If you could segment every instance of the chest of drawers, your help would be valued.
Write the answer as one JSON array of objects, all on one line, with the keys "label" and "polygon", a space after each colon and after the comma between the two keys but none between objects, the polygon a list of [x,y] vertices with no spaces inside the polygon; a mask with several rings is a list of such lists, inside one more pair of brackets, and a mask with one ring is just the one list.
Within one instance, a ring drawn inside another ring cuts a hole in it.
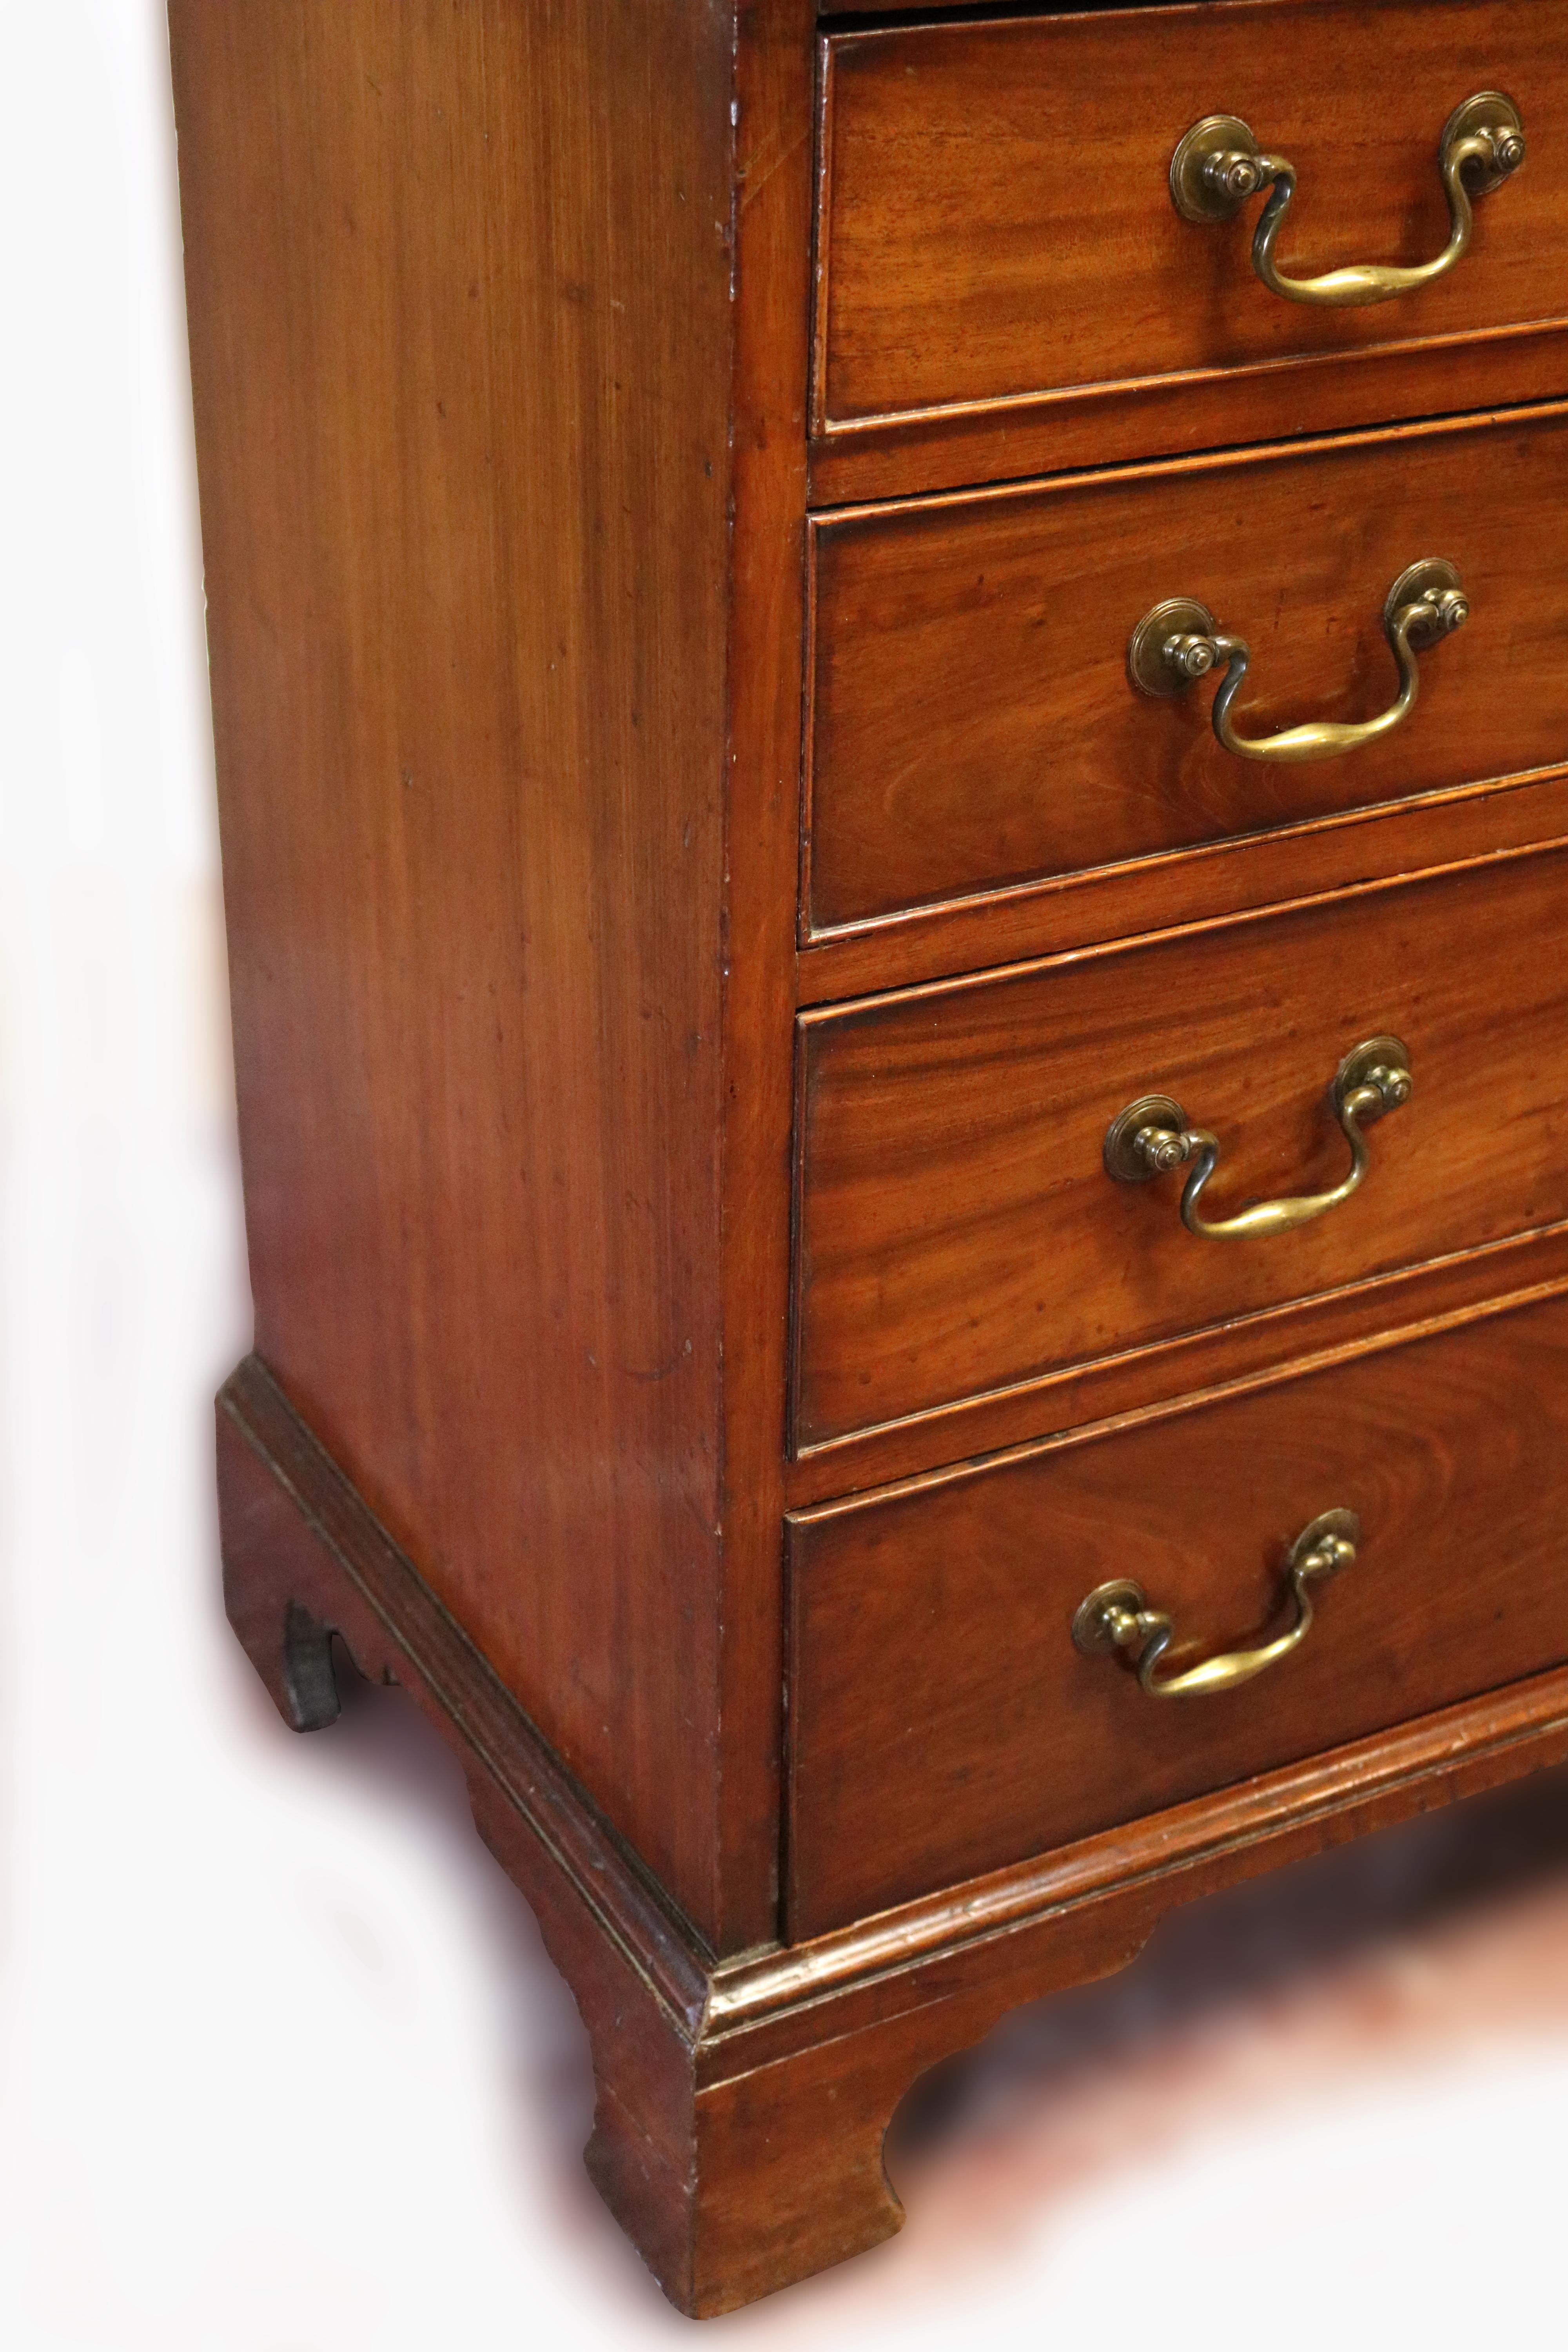
[{"label": "chest of drawers", "polygon": [[426,1707],[463,1759],[480,1830],[531,1902],[589,2025],[598,2084],[592,2172],[680,2307],[717,2313],[873,2242],[899,2225],[880,2143],[910,2084],[1019,2003],[1121,1966],[1170,1907],[1271,1864],[1568,1755],[1568,6],[1546,0],[1219,0],[996,16],[780,0],[171,0],[255,1349],[218,1400],[225,1591],[237,1633],[297,1729],[332,1719],[339,1652]]}]

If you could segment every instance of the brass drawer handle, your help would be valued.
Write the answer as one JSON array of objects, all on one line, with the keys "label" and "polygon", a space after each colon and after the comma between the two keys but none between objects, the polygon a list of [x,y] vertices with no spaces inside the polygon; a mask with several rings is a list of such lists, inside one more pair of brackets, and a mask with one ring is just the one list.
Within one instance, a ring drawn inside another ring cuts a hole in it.
[{"label": "brass drawer handle", "polygon": [[1190,223],[1211,224],[1233,217],[1251,196],[1273,185],[1253,239],[1252,260],[1256,275],[1270,291],[1287,300],[1319,307],[1352,307],[1376,303],[1420,288],[1447,274],[1467,252],[1473,230],[1472,197],[1489,194],[1521,167],[1525,159],[1525,141],[1519,110],[1504,94],[1488,90],[1467,99],[1450,116],[1439,142],[1438,163],[1450,215],[1449,240],[1440,256],[1418,267],[1351,266],[1304,280],[1281,274],[1274,252],[1296,188],[1296,168],[1283,157],[1263,153],[1248,126],[1237,118],[1223,114],[1205,117],[1184,134],[1170,166],[1170,193],[1178,213]]},{"label": "brass drawer handle", "polygon": [[1134,631],[1128,648],[1129,677],[1141,692],[1159,698],[1180,695],[1223,661],[1227,667],[1212,706],[1213,730],[1224,750],[1249,760],[1300,762],[1337,756],[1372,742],[1403,724],[1415,704],[1419,689],[1418,653],[1465,625],[1471,608],[1456,566],[1445,559],[1426,559],[1407,568],[1392,586],[1384,604],[1383,624],[1398,667],[1401,687],[1394,703],[1370,720],[1355,723],[1308,722],[1263,738],[1243,737],[1232,725],[1232,709],[1248,671],[1251,649],[1244,638],[1220,631],[1208,609],[1190,597],[1167,598],[1146,614]]},{"label": "brass drawer handle", "polygon": [[1413,1086],[1407,1050],[1398,1039],[1384,1035],[1364,1042],[1343,1059],[1330,1093],[1333,1109],[1352,1150],[1352,1168],[1339,1185],[1325,1192],[1262,1202],[1217,1222],[1203,1216],[1200,1202],[1217,1164],[1221,1147],[1212,1132],[1189,1129],[1185,1112],[1171,1097],[1145,1095],[1128,1106],[1110,1125],[1104,1145],[1104,1165],[1113,1179],[1130,1184],[1146,1181],[1193,1160],[1196,1163],[1184,1188],[1180,1208],[1182,1222],[1196,1236],[1217,1240],[1251,1239],[1295,1231],[1341,1204],[1361,1187],[1371,1160],[1363,1127],[1408,1102]]},{"label": "brass drawer handle", "polygon": [[1359,1518],[1350,1510],[1331,1509],[1315,1519],[1295,1538],[1287,1559],[1288,1583],[1296,1605],[1295,1622],[1284,1633],[1255,1648],[1217,1655],[1183,1672],[1159,1679],[1157,1669],[1174,1639],[1174,1622],[1169,1613],[1151,1608],[1141,1585],[1122,1579],[1101,1584],[1081,1602],[1072,1621],[1072,1639],[1082,1654],[1093,1656],[1121,1651],[1133,1653],[1140,1685],[1150,1696],[1173,1698],[1205,1695],[1237,1687],[1285,1657],[1303,1641],[1314,1622],[1310,1584],[1335,1575],[1354,1563],[1361,1533]]}]

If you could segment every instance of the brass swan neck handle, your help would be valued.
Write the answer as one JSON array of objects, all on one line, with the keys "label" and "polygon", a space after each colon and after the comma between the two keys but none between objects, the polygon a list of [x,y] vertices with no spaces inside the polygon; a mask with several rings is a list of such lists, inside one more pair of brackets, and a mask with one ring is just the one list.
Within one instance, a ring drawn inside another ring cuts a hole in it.
[{"label": "brass swan neck handle", "polygon": [[1408,1052],[1397,1038],[1380,1035],[1359,1045],[1340,1064],[1330,1098],[1352,1152],[1352,1165],[1343,1181],[1328,1192],[1258,1203],[1225,1219],[1212,1220],[1202,1214],[1202,1199],[1219,1160],[1221,1146],[1212,1132],[1189,1127],[1185,1112],[1170,1097],[1142,1096],[1126,1108],[1112,1123],[1104,1141],[1106,1172],[1125,1184],[1145,1181],[1195,1161],[1183,1191],[1179,1214],[1185,1228],[1198,1237],[1220,1241],[1261,1238],[1298,1230],[1345,1202],[1363,1184],[1371,1160],[1364,1126],[1406,1104],[1413,1090]]},{"label": "brass swan neck handle", "polygon": [[1464,625],[1471,609],[1457,566],[1446,559],[1426,559],[1408,567],[1394,582],[1384,604],[1384,627],[1399,672],[1400,687],[1394,701],[1370,720],[1306,722],[1264,737],[1243,736],[1233,722],[1234,705],[1250,667],[1250,648],[1244,637],[1220,630],[1207,608],[1190,597],[1167,598],[1146,614],[1134,630],[1127,651],[1130,680],[1142,693],[1160,698],[1180,695],[1223,663],[1226,671],[1211,710],[1214,733],[1225,751],[1243,759],[1298,763],[1342,755],[1385,736],[1405,721],[1419,693],[1418,654]]},{"label": "brass swan neck handle", "polygon": [[1284,1633],[1250,1649],[1219,1654],[1181,1672],[1160,1676],[1159,1668],[1174,1638],[1174,1622],[1168,1612],[1151,1607],[1140,1584],[1121,1579],[1100,1585],[1082,1601],[1072,1621],[1072,1639],[1082,1654],[1093,1656],[1121,1651],[1133,1656],[1140,1685],[1147,1695],[1163,1699],[1203,1696],[1237,1687],[1284,1658],[1306,1638],[1315,1618],[1310,1586],[1341,1572],[1355,1561],[1362,1529],[1355,1513],[1336,1508],[1316,1517],[1293,1541],[1286,1560],[1288,1588],[1295,1604],[1295,1621]]},{"label": "brass swan neck handle", "polygon": [[1526,144],[1519,109],[1501,92],[1485,91],[1466,100],[1451,115],[1439,141],[1438,165],[1450,215],[1450,235],[1442,253],[1419,266],[1353,265],[1305,279],[1286,276],[1278,266],[1275,251],[1298,184],[1296,169],[1285,157],[1263,152],[1247,123],[1233,116],[1214,114],[1193,125],[1177,145],[1170,169],[1170,192],[1177,212],[1187,221],[1206,225],[1228,219],[1265,186],[1271,190],[1255,234],[1251,255],[1256,276],[1276,297],[1315,307],[1356,307],[1377,303],[1419,289],[1447,274],[1469,248],[1473,229],[1472,198],[1492,192],[1525,163]]}]

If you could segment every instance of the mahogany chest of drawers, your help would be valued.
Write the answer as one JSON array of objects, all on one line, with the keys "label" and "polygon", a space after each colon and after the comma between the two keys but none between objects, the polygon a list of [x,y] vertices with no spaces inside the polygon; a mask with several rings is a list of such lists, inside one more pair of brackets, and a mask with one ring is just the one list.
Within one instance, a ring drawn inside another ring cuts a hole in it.
[{"label": "mahogany chest of drawers", "polygon": [[237,1632],[293,1726],[335,1714],[333,1643],[428,1709],[463,1759],[480,1829],[533,1904],[590,2029],[599,2084],[593,2174],[680,2306],[715,2313],[869,2244],[899,2225],[880,2141],[910,2083],[1018,2003],[1125,1963],[1169,1906],[1296,1853],[1568,1755],[1568,4],[1542,0],[1225,0],[997,15],[757,0],[171,0],[256,1352],[218,1401],[225,1587]]}]

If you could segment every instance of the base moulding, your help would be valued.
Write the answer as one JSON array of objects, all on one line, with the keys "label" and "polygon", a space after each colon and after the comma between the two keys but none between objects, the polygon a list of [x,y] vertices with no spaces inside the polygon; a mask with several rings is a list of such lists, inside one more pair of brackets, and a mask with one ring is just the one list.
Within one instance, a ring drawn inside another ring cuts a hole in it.
[{"label": "base moulding", "polygon": [[598,2100],[585,2161],[601,2192],[678,2308],[696,2317],[720,2315],[867,2248],[896,2231],[905,2217],[883,2169],[882,2141],[896,2106],[922,2072],[979,2041],[1009,2009],[1114,1972],[1135,1957],[1165,1911],[1229,1884],[1568,1758],[1568,1667],[803,1944],[715,1958],[652,1884],[296,1412],[263,1362],[249,1357],[218,1396],[218,1469],[226,1603],[232,1625],[287,1723],[299,1731],[323,1728],[338,1714],[333,1636],[368,1678],[405,1688],[460,1757],[479,1831],[536,1913],[549,1951],[574,1991],[591,2040]]}]

